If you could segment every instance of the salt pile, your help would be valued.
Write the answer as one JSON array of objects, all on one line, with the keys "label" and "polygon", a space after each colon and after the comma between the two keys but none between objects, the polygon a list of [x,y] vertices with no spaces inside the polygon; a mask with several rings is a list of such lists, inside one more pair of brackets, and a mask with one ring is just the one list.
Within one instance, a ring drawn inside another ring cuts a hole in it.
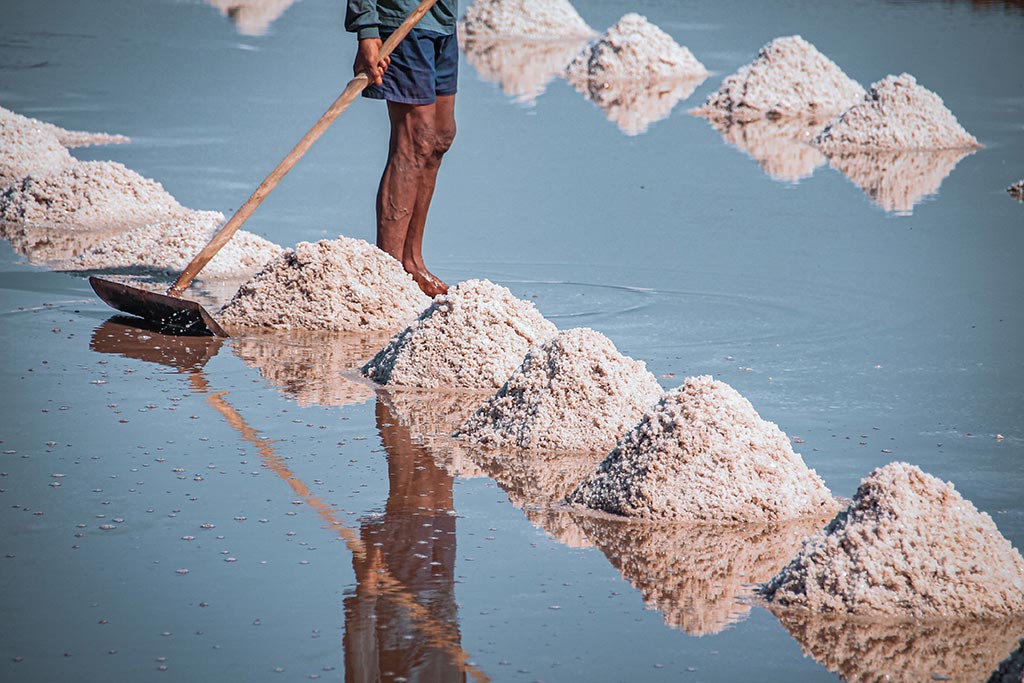
[{"label": "salt pile", "polygon": [[851,79],[833,62],[800,36],[779,37],[761,48],[756,59],[725,79],[717,92],[713,93],[703,105],[692,113],[712,117],[729,117],[740,122],[763,117],[794,116],[827,117],[837,115],[865,96],[864,88]]},{"label": "salt pile", "polygon": [[[138,270],[176,273],[182,271],[208,242],[224,220],[223,214],[213,211],[190,211],[180,218],[143,227],[120,233],[94,246],[81,255],[56,265],[60,270]],[[248,231],[239,230],[199,273],[201,278],[247,278],[281,253],[281,247]]]},{"label": "salt pile", "polygon": [[745,618],[751,609],[751,584],[771,577],[796,551],[807,534],[820,529],[821,519],[805,519],[780,525],[659,525],[629,522],[591,514],[575,514],[575,520],[616,569],[641,593],[647,606],[661,612],[667,625],[694,635],[714,634]]},{"label": "salt pile", "polygon": [[10,125],[19,128],[25,128],[43,132],[54,137],[63,147],[81,147],[94,145],[119,144],[131,142],[127,136],[104,133],[69,130],[41,121],[21,115],[0,106],[0,129]]},{"label": "salt pile", "polygon": [[568,0],[476,0],[467,9],[459,23],[460,39],[505,37],[550,38],[591,37],[596,33],[579,15]]},{"label": "salt pile", "polygon": [[483,80],[500,84],[505,94],[524,104],[532,104],[545,91],[548,84],[557,77],[564,75],[566,66],[588,41],[579,37],[560,40],[542,39],[467,40],[462,46],[467,60],[476,70]]},{"label": "salt pile", "polygon": [[679,45],[671,36],[639,14],[629,13],[624,16],[590,47],[582,51],[570,64],[567,70],[568,80],[578,87],[585,86],[589,80],[603,83],[626,80],[653,83],[658,81],[674,79],[692,79],[708,76],[708,71],[694,56],[688,48]]},{"label": "salt pile", "polygon": [[75,160],[55,136],[51,132],[36,125],[31,120],[0,108],[0,149],[3,153],[0,157],[0,189],[13,185],[28,175],[50,173],[73,164]]},{"label": "salt pile", "polygon": [[1020,201],[1024,201],[1024,178],[1007,188],[1007,191],[1011,197]]},{"label": "salt pile", "polygon": [[896,462],[877,469],[862,481],[850,507],[821,532],[808,539],[798,555],[761,589],[765,598],[783,608],[800,608],[820,612],[889,617],[926,618],[987,618],[1024,614],[1024,558],[999,532],[991,518],[962,497],[952,486],[906,463]]},{"label": "salt pile", "polygon": [[726,142],[738,148],[753,158],[769,176],[776,180],[794,183],[813,174],[816,169],[826,163],[826,156],[810,144],[814,137],[821,129],[823,125],[812,119],[797,118],[769,119],[765,118],[742,122],[728,119],[712,118],[709,122],[722,136]]},{"label": "salt pile", "polygon": [[[801,647],[804,655],[812,658],[845,681],[852,683],[864,682],[911,683],[942,680],[999,683],[1020,683],[1021,668],[1012,677],[1014,665],[1012,652],[1024,629],[1021,620],[973,620],[889,621],[875,622],[806,613],[778,611],[776,616]],[[1004,670],[1012,675],[1005,678],[1001,675]]]},{"label": "salt pile", "polygon": [[964,157],[973,154],[972,150],[946,150],[871,151],[852,154],[835,154],[829,158],[829,164],[863,190],[870,200],[885,210],[903,215],[910,215],[914,206],[929,196],[937,193],[943,181]]},{"label": "salt pile", "polygon": [[462,387],[483,389],[499,387],[520,363],[531,346],[554,336],[557,331],[554,325],[541,316],[532,303],[516,299],[508,289],[485,280],[474,280],[459,283],[446,294],[435,297],[432,304],[405,330],[393,338],[363,369],[367,377],[381,384],[426,388]]},{"label": "salt pile", "polygon": [[562,331],[554,338],[530,351],[496,394],[462,426],[457,436],[490,448],[516,447],[526,449],[607,453],[621,435],[628,431],[661,396],[661,386],[642,362],[621,355],[607,337],[587,327]]},{"label": "salt pile", "polygon": [[117,162],[85,161],[40,176],[30,176],[0,192],[0,220],[31,226],[53,226],[86,230],[109,230],[133,228],[183,217],[190,211],[179,204],[159,183],[145,178]]},{"label": "salt pile", "polygon": [[358,377],[358,366],[363,359],[377,348],[382,340],[377,336],[371,336],[301,330],[272,330],[251,328],[232,338],[233,353],[250,367],[256,368],[264,379],[300,406],[344,406],[363,403],[375,398],[373,387]]},{"label": "salt pile", "polygon": [[297,0],[207,0],[207,2],[232,20],[240,34],[254,36],[264,35],[275,20]]},{"label": "salt pile", "polygon": [[815,140],[815,144],[828,154],[845,151],[858,151],[866,149],[976,149],[981,147],[976,138],[967,132],[937,94],[919,85],[912,75],[905,73],[896,76],[890,76],[872,85],[869,93],[859,102],[854,104],[829,124]]},{"label": "salt pile", "polygon": [[762,419],[747,400],[727,384],[705,376],[689,378],[680,387],[667,393],[618,444],[595,473],[571,494],[567,501],[614,514],[657,520],[728,523],[733,522],[764,522],[833,513],[837,506],[823,482],[792,449],[787,437],[775,424]]},{"label": "salt pile", "polygon": [[286,250],[241,287],[234,297],[220,312],[220,323],[255,327],[341,331],[368,330],[392,330],[408,323],[429,301],[398,261],[365,241],[342,236],[335,240],[323,240],[316,243],[300,242],[294,249]]}]

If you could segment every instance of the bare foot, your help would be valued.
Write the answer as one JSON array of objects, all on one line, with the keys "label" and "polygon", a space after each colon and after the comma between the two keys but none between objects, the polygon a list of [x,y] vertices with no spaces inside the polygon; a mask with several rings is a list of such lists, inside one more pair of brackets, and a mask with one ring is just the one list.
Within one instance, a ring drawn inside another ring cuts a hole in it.
[{"label": "bare foot", "polygon": [[423,264],[414,262],[407,262],[403,260],[403,267],[413,278],[424,293],[431,297],[448,292],[449,286],[443,281],[428,271]]}]

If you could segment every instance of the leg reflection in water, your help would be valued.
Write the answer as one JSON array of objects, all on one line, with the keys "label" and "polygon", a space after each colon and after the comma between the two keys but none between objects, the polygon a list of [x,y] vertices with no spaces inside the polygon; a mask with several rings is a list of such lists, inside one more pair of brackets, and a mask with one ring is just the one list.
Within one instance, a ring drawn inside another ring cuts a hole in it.
[{"label": "leg reflection in water", "polygon": [[[465,667],[454,657],[450,647],[438,647],[441,642],[460,643],[454,591],[456,536],[451,476],[423,448],[412,443],[407,429],[398,425],[385,404],[378,399],[376,410],[377,425],[387,452],[390,488],[384,514],[362,521],[360,536],[366,549],[364,556],[352,555],[357,584],[355,594],[345,598],[346,627],[344,636],[346,681],[353,682],[397,680],[442,682],[466,680]],[[414,618],[409,608],[409,595],[432,617],[429,631],[422,627],[423,620]],[[384,573],[399,583],[399,587],[383,586],[378,579]]]}]

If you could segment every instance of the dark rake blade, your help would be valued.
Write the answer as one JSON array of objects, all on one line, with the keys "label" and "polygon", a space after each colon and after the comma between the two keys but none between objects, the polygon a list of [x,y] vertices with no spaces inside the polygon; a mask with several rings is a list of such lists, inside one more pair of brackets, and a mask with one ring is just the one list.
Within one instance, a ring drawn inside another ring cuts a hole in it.
[{"label": "dark rake blade", "polygon": [[91,276],[88,280],[98,297],[114,309],[137,316],[157,325],[167,333],[185,335],[226,337],[230,336],[199,303],[192,301],[145,290]]}]

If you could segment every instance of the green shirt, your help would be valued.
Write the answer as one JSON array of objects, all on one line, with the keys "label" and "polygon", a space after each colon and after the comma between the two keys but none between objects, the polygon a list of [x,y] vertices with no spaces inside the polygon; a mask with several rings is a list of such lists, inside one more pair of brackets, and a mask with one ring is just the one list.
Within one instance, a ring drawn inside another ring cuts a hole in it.
[{"label": "green shirt", "polygon": [[[381,30],[390,31],[398,28],[405,19],[420,3],[415,0],[347,0],[345,27],[347,31],[356,33],[358,39],[371,38],[379,38]],[[437,0],[434,6],[419,22],[415,28],[430,30],[447,35],[455,32],[457,16],[458,0]]]}]

